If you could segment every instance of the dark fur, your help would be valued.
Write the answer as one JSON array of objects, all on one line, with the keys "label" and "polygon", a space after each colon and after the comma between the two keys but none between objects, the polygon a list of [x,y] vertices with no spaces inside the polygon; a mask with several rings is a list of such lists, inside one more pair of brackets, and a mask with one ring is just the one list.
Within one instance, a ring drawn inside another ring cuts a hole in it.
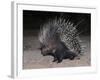
[{"label": "dark fur", "polygon": [[54,58],[53,62],[57,61],[57,63],[63,62],[61,61],[64,59],[68,59],[73,60],[77,55],[73,52],[68,49],[64,44],[63,42],[57,42],[57,44],[56,48],[52,49],[56,51],[52,52],[54,51],[47,51],[45,54],[42,50],[46,47],[42,46],[44,47],[41,47],[41,52],[43,56],[45,56],[50,55],[54,57]]}]

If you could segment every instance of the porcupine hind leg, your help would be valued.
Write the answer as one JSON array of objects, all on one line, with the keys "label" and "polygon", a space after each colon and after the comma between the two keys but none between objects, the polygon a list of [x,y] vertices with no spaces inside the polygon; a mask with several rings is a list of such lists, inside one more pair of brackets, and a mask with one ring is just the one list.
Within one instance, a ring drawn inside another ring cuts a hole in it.
[{"label": "porcupine hind leg", "polygon": [[70,58],[68,59],[72,60],[77,56],[74,52],[70,51],[67,50],[66,52],[66,56],[64,57]]}]

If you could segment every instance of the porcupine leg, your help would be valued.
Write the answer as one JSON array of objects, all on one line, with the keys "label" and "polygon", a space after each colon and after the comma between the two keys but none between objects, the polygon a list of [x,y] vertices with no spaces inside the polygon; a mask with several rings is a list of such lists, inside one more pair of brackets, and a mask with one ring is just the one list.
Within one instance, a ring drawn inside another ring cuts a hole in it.
[{"label": "porcupine leg", "polygon": [[72,60],[77,56],[76,54],[70,51],[67,52],[71,54],[69,54],[69,59]]},{"label": "porcupine leg", "polygon": [[56,62],[57,60],[57,58],[53,58],[55,59],[51,62]]},{"label": "porcupine leg", "polygon": [[52,62],[56,62],[57,60],[57,59],[56,55],[53,55],[54,59]]},{"label": "porcupine leg", "polygon": [[58,57],[58,62],[56,63],[61,63],[63,59],[62,57]]},{"label": "porcupine leg", "polygon": [[59,52],[61,51],[59,51],[55,53],[57,58],[57,63],[61,63],[63,59],[63,55]]}]

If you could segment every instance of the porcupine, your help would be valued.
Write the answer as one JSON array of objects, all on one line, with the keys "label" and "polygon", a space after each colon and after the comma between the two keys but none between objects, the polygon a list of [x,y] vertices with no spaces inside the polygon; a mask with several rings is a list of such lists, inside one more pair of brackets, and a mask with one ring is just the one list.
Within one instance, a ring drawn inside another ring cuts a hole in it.
[{"label": "porcupine", "polygon": [[43,25],[40,29],[39,37],[41,54],[44,56],[49,55],[53,56],[54,58],[53,62],[57,61],[57,63],[63,62],[61,61],[64,59],[68,59],[73,60],[73,59],[81,54],[82,48],[80,42],[81,41],[79,37],[77,28],[75,28],[79,25],[74,25],[74,23],[70,21],[63,18],[56,18],[54,19],[49,21]]}]

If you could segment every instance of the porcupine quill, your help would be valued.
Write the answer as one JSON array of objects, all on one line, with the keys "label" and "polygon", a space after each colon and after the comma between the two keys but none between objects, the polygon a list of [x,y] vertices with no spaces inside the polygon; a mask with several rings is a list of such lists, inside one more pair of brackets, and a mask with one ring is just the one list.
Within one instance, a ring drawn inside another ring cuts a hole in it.
[{"label": "porcupine quill", "polygon": [[45,56],[48,55],[52,55],[54,58],[53,62],[57,61],[57,63],[63,62],[62,61],[62,60],[67,58],[68,59],[72,60],[76,57],[80,55],[83,51],[82,48],[83,50],[83,46],[81,45],[82,41],[80,40],[79,35],[77,28],[78,26],[83,20],[82,20],[76,24],[75,26],[73,22],[69,21],[69,19],[65,20],[67,19],[61,18],[56,18],[53,20],[51,20],[44,24],[40,30],[39,37],[39,39],[41,46],[40,45],[41,54]]}]

